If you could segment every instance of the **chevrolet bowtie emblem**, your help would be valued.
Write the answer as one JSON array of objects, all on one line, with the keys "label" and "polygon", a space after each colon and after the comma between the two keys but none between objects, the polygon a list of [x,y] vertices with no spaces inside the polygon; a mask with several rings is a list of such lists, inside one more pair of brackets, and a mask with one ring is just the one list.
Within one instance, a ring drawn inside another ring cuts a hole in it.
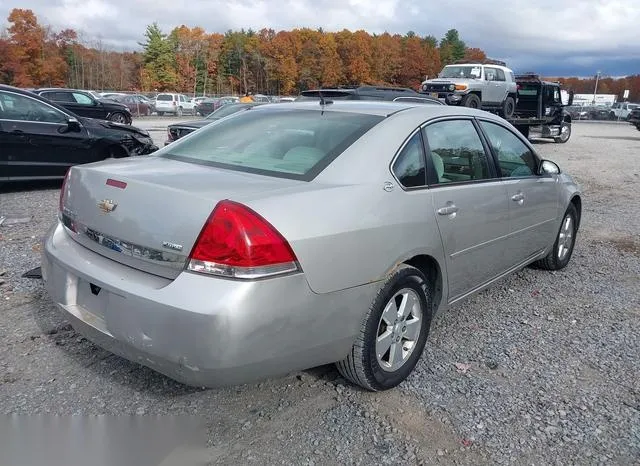
[{"label": "chevrolet bowtie emblem", "polygon": [[101,200],[97,205],[102,212],[106,214],[111,212],[115,210],[118,204],[114,202],[115,201],[104,199],[106,200]]}]

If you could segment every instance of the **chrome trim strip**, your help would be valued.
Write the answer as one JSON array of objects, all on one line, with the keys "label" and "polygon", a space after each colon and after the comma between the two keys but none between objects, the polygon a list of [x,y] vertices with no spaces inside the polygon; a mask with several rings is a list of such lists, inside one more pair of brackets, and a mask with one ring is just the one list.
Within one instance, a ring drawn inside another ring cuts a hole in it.
[{"label": "chrome trim strip", "polygon": [[62,223],[69,234],[81,244],[85,242],[98,245],[104,248],[104,255],[111,256],[116,253],[153,265],[165,267],[169,267],[175,270],[182,270],[185,268],[187,256],[183,255],[161,250],[155,249],[140,245],[103,233],[88,226],[80,222],[73,220],[69,214],[66,212],[62,214]]}]

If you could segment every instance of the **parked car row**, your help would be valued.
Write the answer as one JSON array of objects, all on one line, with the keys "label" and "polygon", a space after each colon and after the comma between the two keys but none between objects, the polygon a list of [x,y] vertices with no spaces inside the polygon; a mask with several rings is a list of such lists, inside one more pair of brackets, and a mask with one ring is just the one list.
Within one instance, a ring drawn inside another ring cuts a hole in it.
[{"label": "parked car row", "polygon": [[[131,125],[105,119],[114,110],[109,103],[95,100],[90,94],[77,91],[69,91],[70,96],[91,98],[93,103],[72,102],[65,100],[60,104],[45,97],[49,91],[32,92],[0,84],[0,181],[17,181],[31,179],[62,179],[70,166],[98,161],[105,159],[149,154],[157,150],[148,132]],[[82,116],[81,113],[95,115],[96,118]]]}]

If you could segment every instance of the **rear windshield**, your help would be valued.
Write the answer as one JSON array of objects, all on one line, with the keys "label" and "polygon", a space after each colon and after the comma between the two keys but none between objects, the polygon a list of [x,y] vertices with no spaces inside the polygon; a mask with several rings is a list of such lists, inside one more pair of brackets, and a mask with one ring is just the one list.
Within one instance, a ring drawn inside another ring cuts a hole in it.
[{"label": "rear windshield", "polygon": [[171,101],[173,100],[173,96],[169,94],[159,94],[156,98],[156,100],[165,101]]},{"label": "rear windshield", "polygon": [[314,178],[339,155],[370,129],[385,118],[381,116],[343,112],[302,109],[260,109],[254,108],[206,126],[200,130],[174,142],[158,155],[187,162],[204,164],[224,168],[261,174],[308,181]]}]

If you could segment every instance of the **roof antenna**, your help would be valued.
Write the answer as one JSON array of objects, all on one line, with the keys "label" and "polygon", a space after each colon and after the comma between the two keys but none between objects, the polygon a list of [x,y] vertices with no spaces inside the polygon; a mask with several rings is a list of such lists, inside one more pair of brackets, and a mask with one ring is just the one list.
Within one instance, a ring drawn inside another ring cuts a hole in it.
[{"label": "roof antenna", "polygon": [[318,94],[320,98],[320,105],[324,107],[325,105],[333,103],[331,100],[326,100],[322,93],[322,89],[318,89]]}]

